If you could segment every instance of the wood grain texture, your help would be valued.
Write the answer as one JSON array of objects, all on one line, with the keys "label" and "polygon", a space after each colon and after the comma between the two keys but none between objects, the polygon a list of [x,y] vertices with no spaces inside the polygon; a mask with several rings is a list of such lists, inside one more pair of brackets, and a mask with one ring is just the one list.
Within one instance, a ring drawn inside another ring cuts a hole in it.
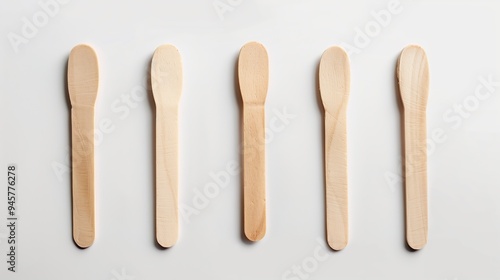
[{"label": "wood grain texture", "polygon": [[331,47],[324,52],[320,61],[319,76],[320,95],[322,100],[325,111],[325,164],[327,240],[330,247],[335,250],[340,250],[346,247],[348,240],[348,184],[347,151],[346,111],[350,90],[350,68],[349,59],[346,52],[340,47]]},{"label": "wood grain texture", "polygon": [[93,244],[95,237],[94,173],[94,107],[98,91],[99,77],[98,62],[96,54],[90,46],[84,45],[78,45],[72,49],[69,57],[68,66],[68,88],[71,105],[72,135],[72,176],[73,220],[73,238],[76,244],[82,248],[87,248]]},{"label": "wood grain texture", "polygon": [[159,245],[166,248],[173,246],[178,241],[178,137],[178,111],[179,103],[182,91],[182,65],[180,53],[173,45],[162,45],[156,49],[152,61],[151,78],[153,94],[156,106],[156,237]]},{"label": "wood grain texture", "polygon": [[238,75],[243,104],[243,164],[244,228],[245,236],[251,241],[257,241],[262,239],[266,232],[266,187],[265,164],[265,102],[267,94],[269,69],[268,71],[268,56],[265,48],[261,44],[254,42],[250,42],[243,46],[240,52],[238,63]]},{"label": "wood grain texture", "polygon": [[415,250],[423,248],[427,242],[428,234],[427,184],[427,161],[426,112],[429,89],[429,71],[427,58],[424,50],[418,46],[407,46],[402,52],[398,61],[397,72],[400,92],[404,109],[405,169],[406,225],[406,233],[408,245]]}]

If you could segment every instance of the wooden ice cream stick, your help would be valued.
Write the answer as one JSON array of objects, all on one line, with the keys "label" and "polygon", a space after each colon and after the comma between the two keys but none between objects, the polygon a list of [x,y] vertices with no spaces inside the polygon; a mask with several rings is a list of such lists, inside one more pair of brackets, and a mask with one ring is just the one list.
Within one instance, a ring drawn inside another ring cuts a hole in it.
[{"label": "wooden ice cream stick", "polygon": [[87,248],[93,244],[95,237],[95,216],[94,193],[94,107],[98,91],[99,77],[98,62],[96,54],[90,46],[84,45],[78,45],[72,49],[69,57],[67,78],[68,80],[68,88],[71,105],[72,137],[72,182],[73,214],[73,238],[76,244],[82,248]]},{"label": "wooden ice cream stick", "polygon": [[412,45],[404,48],[400,56],[397,67],[397,75],[399,82],[399,88],[404,109],[405,169],[406,225],[406,233],[408,245],[415,250],[423,248],[427,242],[428,228],[427,189],[427,161],[426,112],[429,89],[429,70],[427,58],[425,52],[421,47]]},{"label": "wooden ice cream stick", "polygon": [[348,187],[347,154],[346,111],[350,89],[350,63],[346,52],[341,47],[331,47],[324,52],[320,61],[319,78],[320,95],[325,109],[325,170],[326,192],[326,212],[327,240],[330,247],[335,250],[340,250],[346,247],[348,240]]},{"label": "wooden ice cream stick", "polygon": [[240,52],[238,63],[238,76],[243,105],[243,185],[244,207],[244,232],[246,237],[251,241],[257,241],[262,239],[266,232],[266,190],[265,161],[265,102],[267,94],[269,69],[268,71],[268,58],[266,50],[261,44],[254,42],[250,42],[243,46]]},{"label": "wooden ice cream stick", "polygon": [[177,242],[178,236],[178,119],[178,111],[179,103],[182,91],[182,65],[180,53],[173,45],[162,45],[156,49],[152,61],[151,75],[152,89],[156,107],[156,238],[159,245],[166,248],[173,246]]}]

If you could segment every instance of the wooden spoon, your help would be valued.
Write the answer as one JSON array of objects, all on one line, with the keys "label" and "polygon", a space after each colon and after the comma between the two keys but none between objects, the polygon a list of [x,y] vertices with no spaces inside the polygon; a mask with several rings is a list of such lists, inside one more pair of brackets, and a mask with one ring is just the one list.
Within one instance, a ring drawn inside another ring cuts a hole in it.
[{"label": "wooden spoon", "polygon": [[405,166],[406,206],[406,233],[408,245],[415,250],[423,248],[427,241],[428,230],[427,195],[427,156],[426,133],[426,111],[429,89],[429,73],[427,57],[424,50],[418,46],[407,46],[402,52],[399,58],[397,69],[397,74],[399,82],[399,88],[404,109]]},{"label": "wooden spoon", "polygon": [[151,76],[152,90],[156,106],[156,237],[159,245],[166,248],[173,246],[176,242],[178,238],[178,113],[179,103],[182,91],[182,65],[180,53],[173,45],[162,45],[156,49],[152,61]]},{"label": "wooden spoon", "polygon": [[71,104],[72,136],[72,187],[73,209],[73,237],[76,244],[82,248],[87,248],[93,244],[95,237],[94,180],[94,107],[98,91],[99,77],[98,62],[96,54],[90,46],[84,45],[78,45],[72,49],[69,57],[67,74],[69,95]]},{"label": "wooden spoon", "polygon": [[349,59],[347,53],[340,47],[335,47],[328,48],[323,54],[320,62],[319,71],[319,84],[321,97],[325,111],[325,162],[326,196],[327,237],[329,246],[335,250],[340,250],[346,247],[348,240],[348,189],[347,154],[346,111],[350,89],[350,68]]},{"label": "wooden spoon", "polygon": [[244,203],[244,231],[247,238],[251,241],[256,241],[260,240],[264,237],[266,230],[266,225],[265,150],[265,102],[267,94],[268,84],[268,56],[264,46],[256,42],[250,42],[243,46],[240,52],[238,63],[238,75],[243,104],[243,181]]}]

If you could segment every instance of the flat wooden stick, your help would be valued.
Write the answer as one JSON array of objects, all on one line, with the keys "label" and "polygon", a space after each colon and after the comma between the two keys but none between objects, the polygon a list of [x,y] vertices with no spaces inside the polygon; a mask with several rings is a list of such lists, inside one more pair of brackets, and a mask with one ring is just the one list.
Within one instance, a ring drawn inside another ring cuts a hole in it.
[{"label": "flat wooden stick", "polygon": [[94,194],[94,107],[98,91],[99,77],[98,62],[96,54],[90,46],[84,45],[78,45],[72,49],[69,57],[68,66],[68,88],[71,105],[72,135],[72,187],[73,209],[73,238],[76,244],[82,248],[87,248],[93,244],[95,237],[95,217]]},{"label": "flat wooden stick", "polygon": [[402,52],[398,61],[397,74],[399,82],[399,87],[404,109],[405,166],[406,208],[406,233],[408,245],[415,250],[423,248],[427,242],[428,230],[427,189],[427,158],[426,125],[426,112],[429,89],[429,71],[427,58],[424,50],[418,46],[407,46]]},{"label": "flat wooden stick", "polygon": [[177,242],[178,236],[178,111],[179,103],[182,91],[182,65],[180,53],[173,45],[162,45],[156,49],[152,61],[151,78],[153,94],[156,106],[156,237],[159,245],[166,248],[173,246]]},{"label": "flat wooden stick", "polygon": [[340,250],[346,247],[348,240],[348,189],[347,154],[346,111],[350,89],[350,68],[349,59],[346,52],[340,47],[331,47],[324,52],[320,61],[319,76],[320,95],[325,109],[325,162],[326,194],[327,238],[329,246],[335,250]]},{"label": "flat wooden stick", "polygon": [[269,69],[268,71],[268,58],[267,53],[263,45],[255,42],[250,42],[243,46],[240,52],[238,63],[238,72],[239,82],[243,103],[243,175],[244,209],[244,231],[247,238],[251,241],[256,241],[260,240],[264,237],[266,230],[266,205],[265,152],[265,102],[267,94]]}]

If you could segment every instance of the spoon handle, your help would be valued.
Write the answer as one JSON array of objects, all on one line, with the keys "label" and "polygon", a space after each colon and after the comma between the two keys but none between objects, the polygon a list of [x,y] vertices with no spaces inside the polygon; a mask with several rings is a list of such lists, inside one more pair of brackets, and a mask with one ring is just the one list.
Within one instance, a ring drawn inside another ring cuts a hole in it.
[{"label": "spoon handle", "polygon": [[73,238],[79,247],[84,248],[91,246],[95,238],[94,182],[94,107],[73,105],[71,110],[72,130],[72,182],[73,212]]},{"label": "spoon handle", "polygon": [[328,242],[330,247],[335,250],[341,250],[348,244],[348,186],[347,163],[347,148],[346,125],[346,111],[345,106],[338,111],[338,115],[334,116],[325,111],[325,163],[326,185],[326,202],[327,232]]},{"label": "spoon handle", "polygon": [[169,108],[158,107],[156,113],[156,235],[158,243],[163,247],[170,247],[175,244],[178,238],[178,107],[167,107]]},{"label": "spoon handle", "polygon": [[243,107],[243,136],[244,140],[243,147],[243,171],[244,205],[244,231],[247,238],[252,241],[258,241],[264,237],[266,230],[266,217],[265,172],[265,111],[263,105],[254,105],[250,104]]},{"label": "spoon handle", "polygon": [[407,241],[410,247],[414,249],[421,249],[427,242],[427,234],[428,229],[427,222],[428,218],[427,207],[427,166],[426,123],[426,114],[424,110],[411,109],[407,108],[404,113],[405,133],[405,158],[406,214],[407,222],[406,229]]}]

